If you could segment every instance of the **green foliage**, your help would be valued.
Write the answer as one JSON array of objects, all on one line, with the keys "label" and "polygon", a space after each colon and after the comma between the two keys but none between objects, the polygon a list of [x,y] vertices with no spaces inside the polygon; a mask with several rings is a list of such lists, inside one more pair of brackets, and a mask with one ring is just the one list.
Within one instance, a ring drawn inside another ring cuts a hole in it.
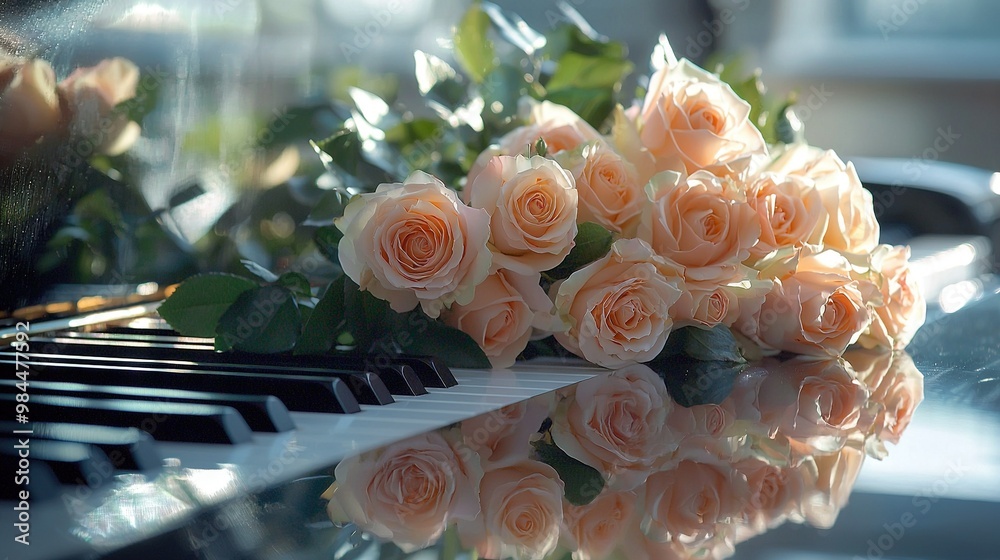
[{"label": "green foliage", "polygon": [[215,345],[217,350],[237,350],[258,353],[278,353],[291,350],[297,342],[301,328],[301,317],[295,297],[287,288],[277,285],[267,285],[243,291],[219,318],[217,323]]},{"label": "green foliage", "polygon": [[482,83],[485,78],[496,65],[494,45],[487,37],[490,21],[489,17],[478,3],[474,3],[466,12],[458,25],[454,39],[454,52],[456,58],[463,68],[475,82]]},{"label": "green foliage", "polygon": [[203,337],[214,337],[216,333],[216,326],[222,316],[242,294],[257,287],[256,283],[251,280],[233,275],[216,273],[197,275],[189,278],[179,285],[172,295],[159,307],[158,312],[172,327],[184,336]]},{"label": "green foliage", "polygon": [[532,445],[539,459],[553,468],[558,474],[564,485],[564,496],[572,504],[578,506],[586,505],[593,501],[601,492],[605,483],[600,472],[593,468],[568,455],[561,449],[555,445],[544,440],[540,440],[533,443]]},{"label": "green foliage", "polygon": [[720,361],[734,363],[745,363],[746,361],[739,350],[739,346],[731,330],[727,327],[720,325],[710,329],[706,329],[690,326],[674,330],[670,335],[661,356],[682,355],[698,360],[713,361]]},{"label": "green foliage", "polygon": [[346,276],[342,275],[331,283],[316,304],[309,318],[304,324],[302,334],[293,350],[293,354],[322,354],[328,352],[333,346],[346,325],[345,306],[345,288]]},{"label": "green foliage", "polygon": [[544,273],[550,280],[557,280],[569,277],[575,271],[606,255],[613,242],[613,234],[598,224],[590,222],[579,224],[574,247],[560,265]]}]

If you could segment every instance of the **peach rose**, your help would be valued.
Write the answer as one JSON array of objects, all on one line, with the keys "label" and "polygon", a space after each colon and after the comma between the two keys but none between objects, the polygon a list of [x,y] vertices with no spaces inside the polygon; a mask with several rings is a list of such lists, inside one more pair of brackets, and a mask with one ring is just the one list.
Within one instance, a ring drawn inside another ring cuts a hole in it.
[{"label": "peach rose", "polygon": [[645,514],[642,521],[642,530],[653,540],[662,542],[671,541],[682,544],[687,548],[701,548],[721,534],[733,533],[737,522],[742,521],[743,510],[750,497],[750,491],[746,478],[728,463],[710,460],[705,461],[683,460],[671,469],[653,474],[648,479],[645,486]]},{"label": "peach rose", "polygon": [[541,396],[512,404],[462,422],[460,427],[465,443],[479,455],[479,459],[486,468],[495,468],[519,462],[528,458],[531,451],[531,437],[537,433],[543,421],[549,416],[552,399],[548,396]]},{"label": "peach rose", "polygon": [[684,279],[691,284],[703,284],[712,288],[740,279],[740,264],[747,259],[760,234],[760,226],[755,210],[719,178],[701,170],[685,178],[677,173],[665,172],[655,175],[647,186],[647,192],[653,203],[644,210],[638,231],[638,237],[648,242],[656,253],[684,267]]},{"label": "peach rose", "polygon": [[0,53],[0,155],[15,155],[21,150],[29,146],[43,136],[58,131],[62,117],[56,87],[55,73],[47,61],[39,60],[25,60],[7,57]]},{"label": "peach rose", "polygon": [[466,304],[455,304],[441,315],[445,323],[470,335],[483,350],[494,368],[505,368],[514,364],[516,358],[526,347],[534,327],[545,328],[553,304],[539,283],[540,273],[525,275],[502,269],[492,274],[476,287],[472,301]]},{"label": "peach rose", "polygon": [[742,272],[738,273],[744,277],[741,281],[717,286],[693,283],[686,286],[688,290],[681,297],[671,311],[677,326],[697,326],[701,328],[712,328],[718,325],[732,326],[744,314],[750,314],[759,309],[771,287],[772,282],[754,278],[755,272],[740,265]]},{"label": "peach rose", "polygon": [[384,300],[397,312],[406,312],[420,305],[429,316],[435,318],[452,303],[467,304],[472,301],[476,286],[488,276],[493,256],[487,247],[490,231],[488,214],[483,210],[466,207],[440,180],[417,170],[402,183],[381,184],[375,192],[356,196],[345,209],[344,215],[335,222],[344,235],[338,246],[340,263],[345,273],[363,289]]},{"label": "peach rose", "polygon": [[601,560],[607,558],[622,538],[629,526],[638,523],[634,516],[637,497],[633,492],[603,492],[589,504],[582,506],[575,506],[564,502],[564,518],[567,540],[572,542],[574,551],[573,556],[575,560]]},{"label": "peach rose", "polygon": [[648,202],[635,167],[604,142],[595,142],[578,150],[562,152],[556,159],[574,175],[579,198],[578,222],[594,222],[611,231],[622,233],[627,237],[633,236],[643,207]]},{"label": "peach rose", "polygon": [[539,138],[544,140],[548,154],[553,155],[566,150],[573,150],[587,143],[602,139],[600,134],[590,125],[569,108],[548,101],[533,102],[529,110],[528,123],[508,133],[499,140],[498,154],[511,155],[523,154],[527,151],[533,151]]},{"label": "peach rose", "polygon": [[847,363],[838,359],[822,360],[797,357],[773,365],[768,376],[759,384],[756,402],[763,425],[777,428],[778,434],[806,447],[811,452],[831,453],[840,450],[852,434],[867,431],[873,420],[873,412],[868,405],[868,389],[855,376]]},{"label": "peach rose", "polygon": [[853,344],[869,326],[871,314],[867,304],[871,299],[872,284],[833,272],[819,272],[809,270],[797,272],[786,278],[776,280],[755,317],[740,317],[739,328],[743,334],[768,347],[805,355],[835,357],[842,355],[849,345]]},{"label": "peach rose", "polygon": [[747,201],[757,212],[761,226],[761,233],[759,241],[750,251],[754,259],[759,259],[780,248],[802,246],[818,230],[823,231],[828,219],[820,195],[809,179],[798,176],[787,176],[770,173],[762,173],[747,186]]},{"label": "peach rose", "polygon": [[472,520],[479,514],[479,484],[483,473],[477,461],[463,460],[463,456],[475,456],[464,451],[453,433],[431,432],[390,445],[381,450],[346,459],[337,466],[335,472],[336,484],[327,509],[331,518],[336,521],[349,521],[380,538],[390,540],[405,551],[411,551],[428,546],[437,540],[451,522],[461,519]]},{"label": "peach rose", "polygon": [[844,356],[852,365],[859,364],[866,367],[858,372],[859,380],[865,384],[871,392],[870,401],[879,406],[878,415],[875,419],[873,432],[876,439],[877,450],[876,457],[881,458],[887,454],[881,444],[886,441],[897,445],[903,432],[909,424],[916,408],[923,401],[923,376],[914,364],[909,355],[901,352],[875,352],[868,350],[851,350]]},{"label": "peach rose", "polygon": [[[832,151],[825,151],[802,144],[796,144],[790,146],[768,166],[767,171],[789,176],[805,177],[812,180],[823,202],[828,223],[825,227],[817,227],[807,242],[851,253],[863,253],[871,251],[877,245],[879,237],[879,225],[875,216],[872,196],[862,185],[853,164],[844,162]],[[821,219],[819,226],[824,225]]]},{"label": "peach rose", "polygon": [[458,529],[464,546],[477,549],[479,556],[485,558],[512,558],[540,560],[553,551],[558,543],[563,515],[562,499],[563,483],[553,468],[539,461],[527,460],[515,464],[486,472],[480,484],[481,515],[474,521],[460,521]]},{"label": "peach rose", "polygon": [[67,103],[72,119],[71,129],[73,133],[97,142],[99,152],[116,155],[128,149],[138,137],[140,132],[138,124],[129,120],[124,114],[115,114],[114,110],[117,105],[135,96],[139,78],[138,66],[126,59],[117,57],[103,60],[97,66],[77,68],[59,85],[59,89]]},{"label": "peach rose", "polygon": [[759,534],[788,520],[801,523],[804,519],[801,513],[802,502],[806,497],[807,490],[815,487],[818,474],[815,463],[810,456],[795,465],[779,466],[754,458],[745,459],[735,464],[735,468],[746,477],[750,491],[749,501],[744,505],[744,514],[747,520],[747,529],[753,534]]},{"label": "peach rose", "polygon": [[815,486],[807,488],[802,503],[802,511],[807,522],[816,528],[827,529],[833,526],[840,511],[847,503],[865,458],[865,453],[861,450],[849,445],[835,453],[813,456],[817,469],[817,476]]},{"label": "peach rose", "polygon": [[599,376],[582,382],[576,386],[575,397],[560,402],[554,415],[551,432],[554,443],[570,456],[596,469],[606,477],[610,489],[623,491],[632,489],[643,482],[661,458],[676,449],[679,440],[684,434],[671,432],[665,422],[668,415],[676,405],[668,393],[662,380],[647,366],[636,364],[604,376]]},{"label": "peach rose", "polygon": [[619,367],[628,363],[648,361],[657,356],[662,349],[673,327],[671,308],[682,295],[682,282],[673,269],[654,255],[648,245],[638,239],[619,239],[606,256],[576,271],[555,288],[555,308],[570,327],[566,332],[556,332],[556,339],[567,349],[591,362],[607,367]]},{"label": "peach rose", "polygon": [[537,156],[526,158],[522,156],[495,156],[479,173],[471,175],[463,193],[470,206],[483,209],[490,214],[491,242],[495,252],[494,261],[498,268],[507,268],[523,274],[545,271],[558,265],[572,249],[577,230],[578,197],[573,176],[552,160]]},{"label": "peach rose", "polygon": [[882,305],[875,306],[875,312],[869,332],[862,338],[861,343],[868,347],[880,345],[896,349],[904,348],[923,324],[926,316],[926,304],[918,282],[912,275],[909,265],[909,247],[880,245],[872,254],[872,269],[877,272],[877,279],[882,299]]},{"label": "peach rose", "polygon": [[686,60],[682,60],[657,71],[651,78],[638,120],[640,138],[643,145],[656,160],[655,166],[658,171],[669,170],[691,173],[708,168],[726,168],[754,154],[767,154],[767,147],[761,134],[749,119],[751,106],[715,75],[709,73]]}]

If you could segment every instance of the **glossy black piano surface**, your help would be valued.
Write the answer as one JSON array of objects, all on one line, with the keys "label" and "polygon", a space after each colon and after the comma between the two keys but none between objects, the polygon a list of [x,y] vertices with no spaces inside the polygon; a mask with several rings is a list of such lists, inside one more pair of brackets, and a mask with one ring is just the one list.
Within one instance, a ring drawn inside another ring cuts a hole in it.
[{"label": "glossy black piano surface", "polygon": [[[45,500],[31,500],[31,546],[4,547],[15,558],[142,558],[347,558],[381,549],[381,558],[400,558],[402,553],[391,545],[375,544],[349,524],[345,529],[331,523],[320,495],[329,487],[339,460],[588,379],[602,372],[589,367],[529,364],[504,372],[455,371],[459,383],[451,388],[387,383],[373,391],[370,383],[386,372],[355,373],[360,381],[352,384],[339,364],[327,365],[342,377],[325,375],[318,363],[254,364],[242,357],[198,359],[200,340],[178,341],[165,332],[112,330],[100,335],[70,333],[38,335],[39,363],[51,363],[51,370],[39,367],[37,396],[63,397],[77,390],[90,400],[128,398],[165,382],[126,383],[112,371],[148,367],[128,350],[68,353],[89,338],[100,344],[181,344],[174,357],[158,367],[182,376],[213,375],[249,365],[236,376],[245,380],[246,394],[259,395],[253,388],[255,376],[302,382],[314,396],[317,378],[347,403],[346,410],[317,411],[292,399],[230,398],[228,405],[289,418],[294,425],[271,429],[245,422],[236,431],[249,433],[249,443],[199,443],[212,431],[192,428],[188,443],[174,441],[153,429],[151,436],[125,428],[86,429],[61,422],[37,425],[32,444],[51,439],[76,439],[93,444],[104,455],[54,463],[49,470],[35,460],[31,474]],[[1000,285],[993,279],[975,281],[966,305],[948,314],[935,307],[908,350],[924,378],[924,398],[901,440],[883,461],[866,460],[848,503],[831,529],[819,529],[788,523],[739,545],[734,558],[998,558],[1000,535],[995,529],[1000,507],[1000,332],[995,328],[1000,311]],[[219,399],[234,386],[181,387],[169,382],[176,398],[188,401]],[[4,543],[13,542],[15,496],[4,495]],[[360,404],[354,414],[349,403],[386,390],[392,404]],[[76,380],[61,377],[79,364],[99,372]],[[86,478],[90,484],[59,486],[59,479]],[[104,423],[96,412],[94,418],[74,417],[73,423]],[[123,469],[110,473],[100,458],[110,458]],[[9,355],[3,366],[13,371]],[[101,383],[102,373],[115,382]],[[71,340],[59,345],[59,335]]]}]

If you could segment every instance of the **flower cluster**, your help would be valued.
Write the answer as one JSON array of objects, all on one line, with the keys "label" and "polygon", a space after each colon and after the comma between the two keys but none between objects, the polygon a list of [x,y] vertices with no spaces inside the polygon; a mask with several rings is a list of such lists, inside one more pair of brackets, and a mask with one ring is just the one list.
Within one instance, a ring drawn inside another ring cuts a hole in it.
[{"label": "flower cluster", "polygon": [[[356,197],[336,224],[344,235],[339,245],[340,265],[355,283],[401,312],[417,308],[472,336],[497,368],[510,366],[532,336],[553,335],[564,348],[593,363],[612,368],[655,359],[676,327],[729,328],[766,354],[781,351],[824,357],[840,356],[853,344],[902,349],[924,320],[924,302],[907,268],[908,249],[881,245],[871,195],[863,188],[854,167],[831,152],[796,143],[770,148],[749,116],[752,109],[727,83],[686,60],[671,60],[652,76],[644,99],[630,108],[617,107],[607,136],[569,109],[548,101],[528,101],[526,121],[480,154],[457,195],[440,180],[421,172]],[[565,279],[548,275],[571,255],[583,223],[597,224],[617,238],[606,254],[581,265]]]},{"label": "flower cluster", "polygon": [[93,67],[79,67],[59,83],[51,65],[45,60],[14,57],[0,51],[0,161],[13,157],[46,138],[67,137],[84,140],[94,143],[86,152],[116,155],[128,149],[140,136],[139,124],[128,119],[127,115],[114,111],[117,105],[135,97],[140,72],[133,62],[119,57],[103,60]]},{"label": "flower cluster", "polygon": [[[738,543],[786,522],[805,523],[821,528],[830,528],[847,499],[865,457],[885,457],[884,442],[896,443],[922,398],[922,377],[905,354],[855,349],[840,359],[765,359],[742,371],[726,399],[683,407],[665,390],[663,382],[646,365],[636,364],[587,380],[553,398],[552,394],[506,407],[435,433],[414,438],[346,460],[338,465],[327,511],[335,521],[352,523],[410,552],[430,545],[453,526],[463,545],[484,558],[538,559],[572,557],[578,559],[622,558],[626,559],[719,558],[730,555]],[[569,457],[595,470],[597,479],[575,480],[534,449],[539,445],[556,445]],[[567,487],[575,486],[588,503],[570,502]]]}]

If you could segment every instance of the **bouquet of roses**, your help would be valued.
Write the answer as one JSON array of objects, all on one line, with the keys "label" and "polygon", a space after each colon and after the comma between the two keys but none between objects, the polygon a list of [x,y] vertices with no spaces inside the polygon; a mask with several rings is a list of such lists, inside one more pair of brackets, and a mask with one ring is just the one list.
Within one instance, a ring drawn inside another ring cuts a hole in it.
[{"label": "bouquet of roses", "polygon": [[[849,346],[903,348],[924,320],[924,303],[908,270],[908,248],[881,245],[872,200],[852,166],[833,153],[803,144],[789,104],[766,110],[757,76],[731,86],[718,75],[674,56],[664,38],[653,57],[653,73],[640,100],[615,103],[630,67],[621,46],[599,37],[589,27],[569,25],[543,37],[486,3],[473,5],[458,27],[453,47],[467,77],[439,58],[417,52],[417,81],[436,117],[420,118],[395,111],[376,95],[355,88],[343,130],[313,145],[327,169],[324,194],[310,218],[317,248],[342,270],[324,291],[314,292],[311,278],[294,268],[280,275],[247,262],[265,284],[221,274],[195,277],[182,284],[159,312],[184,334],[216,337],[217,347],[259,351],[326,352],[334,348],[438,354],[452,365],[507,368],[521,355],[567,351],[597,365],[614,368],[680,352],[699,359],[736,361],[784,351],[823,357],[841,356]],[[491,24],[509,44],[504,52],[489,37]]]}]

